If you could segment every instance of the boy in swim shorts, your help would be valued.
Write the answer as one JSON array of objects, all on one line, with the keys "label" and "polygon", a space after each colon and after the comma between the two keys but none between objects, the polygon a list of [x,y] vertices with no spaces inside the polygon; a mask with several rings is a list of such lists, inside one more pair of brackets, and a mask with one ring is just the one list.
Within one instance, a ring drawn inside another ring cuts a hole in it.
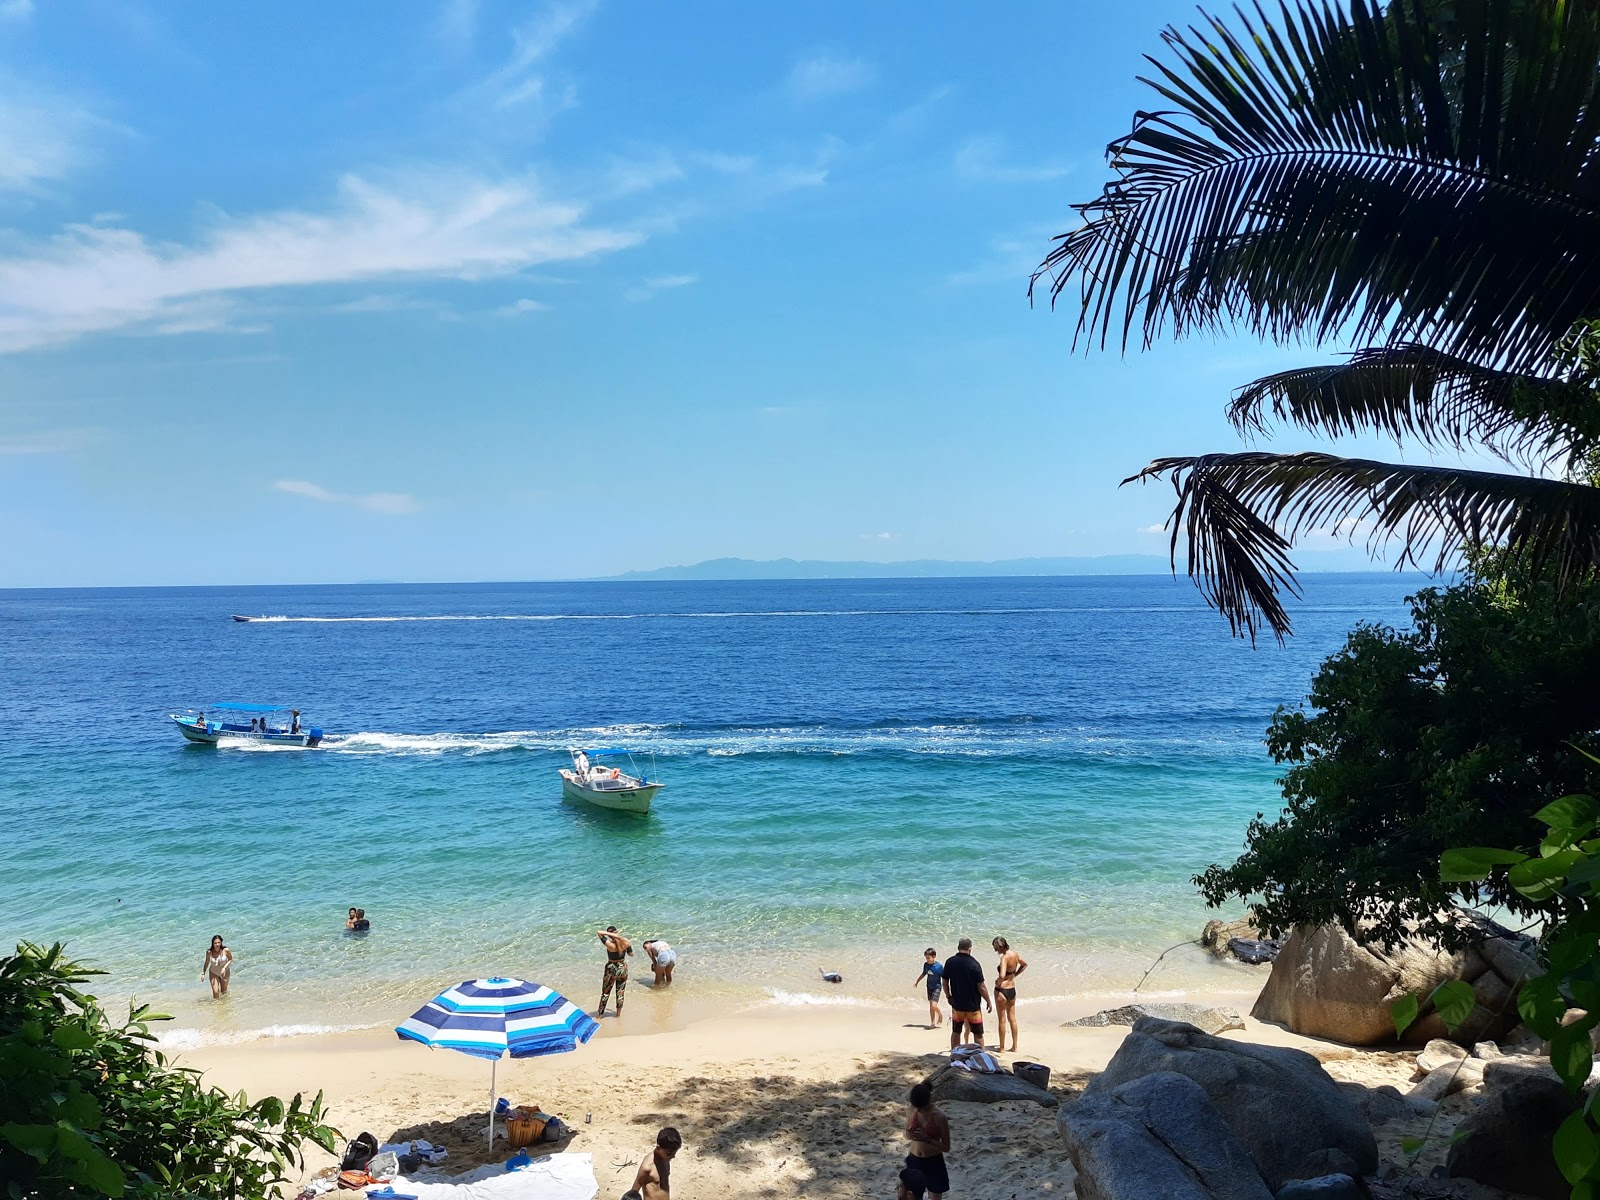
[{"label": "boy in swim shorts", "polygon": [[914,987],[926,980],[926,993],[930,1012],[929,1028],[938,1028],[942,1023],[942,1012],[940,1004],[943,970],[943,965],[938,961],[936,948],[930,947],[924,951],[924,960],[922,972],[914,983]]}]

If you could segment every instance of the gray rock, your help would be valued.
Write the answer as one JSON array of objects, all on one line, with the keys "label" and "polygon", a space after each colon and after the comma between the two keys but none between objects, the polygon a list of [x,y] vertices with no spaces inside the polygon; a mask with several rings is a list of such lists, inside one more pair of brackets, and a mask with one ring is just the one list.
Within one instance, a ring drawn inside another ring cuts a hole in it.
[{"label": "gray rock", "polygon": [[1482,1041],[1473,1046],[1471,1054],[1473,1058],[1487,1061],[1500,1059],[1507,1056],[1494,1041]]},{"label": "gray rock", "polygon": [[1039,1088],[1010,1073],[988,1074],[968,1071],[946,1064],[925,1079],[932,1086],[934,1099],[938,1101],[963,1101],[989,1103],[1021,1100],[1034,1102],[1048,1108],[1059,1107],[1059,1099],[1046,1090]]},{"label": "gray rock", "polygon": [[1244,1021],[1235,1009],[1224,1007],[1212,1007],[1194,1003],[1178,1002],[1174,1003],[1140,1003],[1102,1011],[1095,1014],[1065,1023],[1065,1027],[1104,1027],[1114,1025],[1132,1026],[1141,1017],[1149,1016],[1164,1020],[1185,1022],[1210,1034],[1245,1029]]},{"label": "gray rock", "polygon": [[1446,1039],[1435,1039],[1429,1041],[1418,1054],[1416,1062],[1419,1070],[1428,1073],[1468,1057],[1467,1051],[1454,1042]]},{"label": "gray rock", "polygon": [[1338,1149],[1326,1149],[1315,1152],[1304,1160],[1296,1170],[1294,1178],[1300,1180],[1315,1180],[1323,1177],[1339,1175],[1359,1177],[1361,1173],[1358,1164],[1348,1155]]},{"label": "gray rock", "polygon": [[1485,1068],[1488,1064],[1480,1060],[1463,1058],[1438,1067],[1414,1085],[1407,1094],[1408,1098],[1432,1101],[1436,1102],[1453,1093],[1480,1085],[1483,1081]]},{"label": "gray rock", "polygon": [[1280,1187],[1310,1155],[1321,1149],[1338,1149],[1349,1155],[1364,1175],[1378,1168],[1377,1144],[1365,1118],[1311,1054],[1285,1047],[1271,1047],[1213,1037],[1192,1026],[1147,1017],[1139,1019],[1103,1072],[1090,1082],[1085,1096],[1113,1091],[1138,1078],[1170,1071],[1187,1076],[1206,1092],[1230,1130],[1251,1154],[1263,1179],[1270,1188]]},{"label": "gray rock", "polygon": [[1534,960],[1515,946],[1509,938],[1488,938],[1475,947],[1498,976],[1506,983],[1514,988],[1527,981],[1541,976],[1546,972]]},{"label": "gray rock", "polygon": [[1228,943],[1234,939],[1256,939],[1261,935],[1252,917],[1247,917],[1234,921],[1213,920],[1207,923],[1200,938],[1200,944],[1218,958],[1230,958]]},{"label": "gray rock", "polygon": [[1334,1173],[1315,1178],[1292,1181],[1276,1193],[1277,1200],[1368,1200],[1370,1192],[1358,1179],[1344,1173]]},{"label": "gray rock", "polygon": [[1191,1079],[1176,1073],[1158,1071],[1110,1090],[1086,1096],[1062,1109],[1057,1122],[1077,1173],[1075,1184],[1078,1200],[1268,1200],[1272,1196],[1246,1149],[1232,1133],[1205,1091]]},{"label": "gray rock", "polygon": [[[1410,1100],[1389,1084],[1370,1089],[1359,1083],[1341,1082],[1337,1086],[1352,1102],[1370,1124],[1374,1126],[1418,1116],[1429,1116],[1437,1108],[1436,1104]],[[1331,1170],[1317,1173],[1333,1173]]]},{"label": "gray rock", "polygon": [[1502,1060],[1486,1064],[1484,1097],[1457,1129],[1465,1138],[1450,1147],[1446,1167],[1451,1177],[1469,1178],[1491,1186],[1548,1200],[1567,1200],[1572,1190],[1556,1166],[1551,1147],[1556,1128],[1581,1105],[1581,1098],[1567,1091],[1548,1069]]}]

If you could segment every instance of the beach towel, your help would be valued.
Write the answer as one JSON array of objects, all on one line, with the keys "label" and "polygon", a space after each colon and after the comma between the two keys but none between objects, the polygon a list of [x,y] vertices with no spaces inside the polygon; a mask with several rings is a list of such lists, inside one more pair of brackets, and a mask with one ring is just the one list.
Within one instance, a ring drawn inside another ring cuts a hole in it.
[{"label": "beach towel", "polygon": [[392,1182],[395,1191],[414,1194],[421,1200],[595,1200],[598,1194],[590,1153],[568,1153],[536,1157],[528,1168],[507,1173],[503,1164],[491,1164],[455,1177],[447,1182],[425,1182],[397,1176]]},{"label": "beach towel", "polygon": [[1002,1069],[997,1060],[979,1047],[970,1045],[955,1048],[950,1052],[951,1066],[978,1073],[1001,1073]]}]

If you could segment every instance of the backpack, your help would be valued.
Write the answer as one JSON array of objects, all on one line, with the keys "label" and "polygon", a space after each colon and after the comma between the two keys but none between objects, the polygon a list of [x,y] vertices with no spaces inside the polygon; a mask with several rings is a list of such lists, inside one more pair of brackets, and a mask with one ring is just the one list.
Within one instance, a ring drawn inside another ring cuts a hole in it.
[{"label": "backpack", "polygon": [[370,1132],[363,1132],[348,1143],[341,1165],[341,1171],[363,1171],[378,1151],[378,1142]]}]

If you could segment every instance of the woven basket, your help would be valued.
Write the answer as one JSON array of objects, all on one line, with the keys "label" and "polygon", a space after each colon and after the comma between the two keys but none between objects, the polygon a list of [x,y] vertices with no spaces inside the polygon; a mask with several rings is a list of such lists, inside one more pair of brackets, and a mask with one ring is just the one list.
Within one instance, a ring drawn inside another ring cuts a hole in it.
[{"label": "woven basket", "polygon": [[504,1123],[508,1143],[511,1148],[519,1148],[527,1146],[541,1138],[547,1120],[530,1109],[515,1109],[507,1116]]}]

